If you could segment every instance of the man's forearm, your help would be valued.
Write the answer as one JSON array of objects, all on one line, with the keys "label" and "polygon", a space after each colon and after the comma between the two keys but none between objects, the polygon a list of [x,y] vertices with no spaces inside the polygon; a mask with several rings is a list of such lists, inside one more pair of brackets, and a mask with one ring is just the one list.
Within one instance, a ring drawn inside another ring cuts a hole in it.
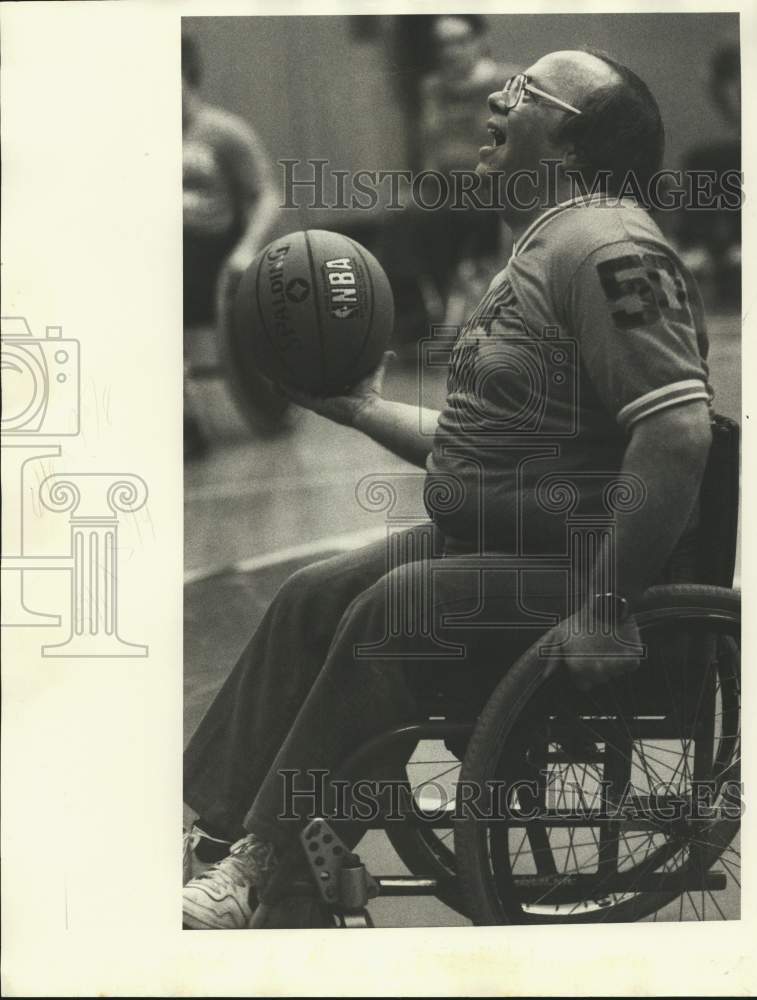
[{"label": "man's forearm", "polygon": [[[644,485],[647,494],[643,504],[637,511],[617,516],[614,561],[615,577],[612,589],[624,596],[633,604],[658,578],[686,526],[696,503],[709,450],[709,419],[700,415],[693,424],[685,425],[673,411],[658,418],[640,422],[628,446],[621,471],[636,476]],[[602,588],[596,568],[588,589],[595,593]]]},{"label": "man's forearm", "polygon": [[398,456],[419,467],[424,468],[426,459],[432,447],[432,435],[422,432],[421,427],[435,427],[439,416],[438,411],[403,403],[379,399],[370,405],[362,408],[355,417],[353,426]]}]

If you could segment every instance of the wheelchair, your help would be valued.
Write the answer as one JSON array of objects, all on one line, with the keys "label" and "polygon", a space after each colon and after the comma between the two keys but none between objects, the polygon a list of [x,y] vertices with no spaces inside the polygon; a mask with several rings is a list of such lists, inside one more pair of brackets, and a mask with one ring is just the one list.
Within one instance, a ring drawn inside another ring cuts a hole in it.
[{"label": "wheelchair", "polygon": [[419,722],[387,732],[356,750],[340,769],[340,778],[363,774],[368,761],[393,761],[403,792],[401,803],[365,825],[383,830],[409,874],[374,875],[323,817],[312,820],[262,896],[251,926],[370,927],[369,898],[432,895],[477,925],[738,919],[740,883],[740,594],[733,589],[739,486],[739,427],[718,415],[713,419],[713,442],[700,494],[700,534],[693,549],[675,552],[662,581],[648,591],[634,613],[646,652],[637,671],[581,693],[564,671],[549,672],[540,640],[505,671],[479,711],[471,714],[430,694]]}]

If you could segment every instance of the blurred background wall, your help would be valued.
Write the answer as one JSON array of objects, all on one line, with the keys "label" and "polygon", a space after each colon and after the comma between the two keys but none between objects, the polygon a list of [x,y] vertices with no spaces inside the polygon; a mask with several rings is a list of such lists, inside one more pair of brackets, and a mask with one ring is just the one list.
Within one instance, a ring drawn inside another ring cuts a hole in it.
[{"label": "blurred background wall", "polygon": [[[429,57],[423,46],[425,17],[412,15],[401,17],[228,17],[184,18],[184,23],[200,44],[205,70],[202,92],[208,100],[246,117],[257,130],[272,158],[329,158],[332,169],[396,169],[410,166],[409,124],[401,102],[414,66],[423,68]],[[666,166],[677,167],[689,146],[721,137],[725,128],[707,93],[710,55],[725,41],[738,39],[738,15],[733,13],[640,14],[500,15],[487,17],[491,55],[498,60],[526,67],[547,51],[587,45],[604,49],[636,71],[647,82],[659,102],[667,133]],[[487,110],[482,107],[482,143]]]}]

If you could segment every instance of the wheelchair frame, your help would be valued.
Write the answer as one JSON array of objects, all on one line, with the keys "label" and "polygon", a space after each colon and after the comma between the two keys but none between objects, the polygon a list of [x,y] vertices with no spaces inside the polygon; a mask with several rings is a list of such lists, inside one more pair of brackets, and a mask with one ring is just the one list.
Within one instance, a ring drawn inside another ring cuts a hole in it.
[{"label": "wheelchair frame", "polygon": [[[662,913],[673,920],[675,904],[695,890],[703,892],[702,919],[707,919],[705,898],[712,896],[710,913],[723,912],[712,894],[739,880],[737,839],[740,811],[740,739],[740,597],[731,587],[735,562],[738,501],[738,424],[715,416],[712,447],[700,495],[701,522],[709,527],[678,569],[674,555],[666,580],[682,573],[699,583],[665,584],[650,589],[634,616],[651,653],[638,672],[581,696],[562,674],[547,678],[538,640],[504,675],[477,718],[431,717],[439,710],[431,704],[420,722],[391,730],[357,748],[340,769],[339,777],[359,776],[377,758],[408,759],[419,742],[430,740],[455,748],[465,745],[452,822],[449,808],[430,816],[415,800],[407,774],[406,808],[399,821],[380,816],[364,828],[383,830],[412,874],[373,877],[322,817],[311,822],[262,895],[252,926],[372,926],[365,906],[370,897],[433,896],[479,924],[561,922],[633,921]],[[598,806],[572,810],[559,791],[560,774],[580,771]],[[643,786],[663,766],[674,776],[665,795]],[[517,836],[528,846],[528,871],[519,870],[523,852],[512,847]],[[506,807],[502,815],[482,811],[492,803],[492,787]],[[460,787],[484,790],[480,800],[461,802]],[[640,858],[628,847],[632,838],[647,837]],[[593,840],[576,845],[574,830],[591,831]],[[556,853],[573,863],[575,871],[559,870]],[[679,746],[682,763],[667,766],[665,755],[674,753]],[[618,811],[623,792],[632,787],[627,812]],[[591,853],[590,871],[582,871],[578,855]],[[454,831],[454,853],[439,833]],[[703,782],[706,795],[694,803]]]}]

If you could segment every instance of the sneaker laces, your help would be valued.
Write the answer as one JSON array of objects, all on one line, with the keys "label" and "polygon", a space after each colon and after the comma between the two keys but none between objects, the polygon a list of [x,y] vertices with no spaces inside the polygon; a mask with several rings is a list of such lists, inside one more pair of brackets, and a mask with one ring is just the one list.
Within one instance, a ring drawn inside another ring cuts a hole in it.
[{"label": "sneaker laces", "polygon": [[183,879],[185,884],[209,866],[219,862],[227,856],[234,841],[209,834],[196,821],[190,829],[183,829]]},{"label": "sneaker laces", "polygon": [[190,863],[196,848],[202,836],[194,826],[190,831],[184,831],[183,846],[183,863],[185,867]]},{"label": "sneaker laces", "polygon": [[186,852],[188,849],[194,850],[203,840],[222,845],[230,846],[232,842],[228,840],[214,836],[208,833],[195,823],[190,830],[184,830],[184,848]]},{"label": "sneaker laces", "polygon": [[229,855],[197,876],[197,880],[212,878],[221,879],[234,885],[249,886],[257,886],[268,878],[276,862],[274,846],[258,839],[253,833],[233,843]]},{"label": "sneaker laces", "polygon": [[192,832],[196,834],[197,838],[196,844],[201,840],[207,840],[218,844],[231,845],[231,841],[210,834],[203,829],[199,825],[194,824]]}]

